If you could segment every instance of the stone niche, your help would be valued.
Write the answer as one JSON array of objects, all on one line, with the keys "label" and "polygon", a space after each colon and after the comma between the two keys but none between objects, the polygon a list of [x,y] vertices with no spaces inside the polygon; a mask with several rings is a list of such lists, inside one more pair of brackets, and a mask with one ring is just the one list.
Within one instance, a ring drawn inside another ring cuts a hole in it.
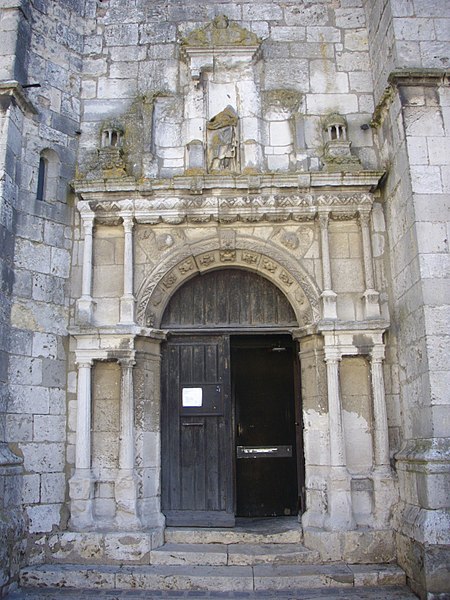
[{"label": "stone niche", "polygon": [[185,97],[184,115],[186,138],[186,170],[199,170],[214,174],[233,174],[260,170],[262,165],[261,114],[261,98],[256,82],[255,65],[259,57],[260,41],[256,35],[230,21],[224,16],[219,16],[205,27],[193,31],[182,41],[182,54],[187,64],[190,79]]},{"label": "stone niche", "polygon": [[[297,165],[297,153],[304,144],[302,140],[302,119],[301,112],[304,108],[302,94],[295,90],[287,89],[273,89],[265,92],[263,96],[264,128],[264,153],[268,171],[285,171],[299,167],[303,171],[306,165]],[[300,160],[307,157],[300,157]]]}]

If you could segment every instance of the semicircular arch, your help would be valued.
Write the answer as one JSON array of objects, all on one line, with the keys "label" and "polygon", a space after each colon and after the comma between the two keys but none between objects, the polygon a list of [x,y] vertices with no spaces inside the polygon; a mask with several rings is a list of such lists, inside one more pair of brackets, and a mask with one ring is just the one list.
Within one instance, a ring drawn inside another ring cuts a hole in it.
[{"label": "semicircular arch", "polygon": [[173,252],[147,276],[141,285],[137,295],[137,322],[144,326],[159,328],[165,308],[173,294],[185,283],[195,275],[217,269],[238,268],[252,271],[266,278],[282,291],[291,305],[300,327],[317,322],[320,318],[320,292],[316,284],[300,265],[291,257],[279,249],[251,238],[240,238],[234,248],[221,248],[219,242],[216,238],[190,245]]}]

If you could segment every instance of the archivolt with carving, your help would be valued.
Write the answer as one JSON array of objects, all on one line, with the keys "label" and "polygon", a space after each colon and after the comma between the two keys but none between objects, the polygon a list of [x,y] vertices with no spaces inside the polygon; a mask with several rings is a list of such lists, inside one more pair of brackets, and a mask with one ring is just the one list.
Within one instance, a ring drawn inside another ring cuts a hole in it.
[{"label": "archivolt with carving", "polygon": [[299,265],[297,261],[275,248],[268,248],[267,244],[263,244],[251,239],[242,238],[234,248],[222,248],[216,239],[187,247],[169,258],[152,271],[143,282],[137,294],[137,321],[144,326],[159,327],[167,303],[175,291],[188,280],[199,273],[214,269],[241,268],[251,270],[266,278],[279,288],[287,297],[295,313],[299,326],[304,326],[320,320],[319,290],[316,284]]}]

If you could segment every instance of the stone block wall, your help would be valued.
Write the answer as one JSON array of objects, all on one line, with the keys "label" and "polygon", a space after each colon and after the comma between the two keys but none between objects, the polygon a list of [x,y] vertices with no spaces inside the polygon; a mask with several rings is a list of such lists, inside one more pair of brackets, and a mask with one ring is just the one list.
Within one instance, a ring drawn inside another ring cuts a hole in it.
[{"label": "stone block wall", "polygon": [[[370,131],[359,126],[369,123],[373,109],[372,84],[363,0],[341,1],[338,6],[330,1],[313,4],[297,3],[211,2],[195,8],[191,3],[153,2],[151,7],[140,1],[124,14],[117,0],[112,0],[97,7],[96,19],[87,41],[81,94],[83,110],[80,163],[80,172],[90,178],[98,176],[101,165],[97,153],[103,126],[114,121],[125,129],[124,159],[128,173],[145,177],[178,175],[197,164],[193,158],[189,161],[186,155],[195,152],[192,143],[203,137],[195,116],[204,100],[201,86],[196,93],[187,93],[189,82],[185,59],[180,60],[180,42],[194,30],[205,25],[218,15],[225,15],[262,39],[262,60],[256,68],[257,89],[268,92],[259,108],[253,81],[243,79],[237,92],[230,83],[230,99],[237,94],[252,107],[241,119],[242,133],[247,141],[243,153],[253,157],[251,164],[256,166],[259,144],[265,145],[264,168],[275,171],[319,169],[323,146],[322,118],[333,111],[346,115],[353,150],[366,168],[377,168],[377,160]],[[284,116],[280,116],[280,98],[275,117],[271,95],[282,87],[297,93],[295,120],[291,109],[284,107]],[[213,92],[208,110],[215,115]]]},{"label": "stone block wall", "polygon": [[[450,100],[447,69],[450,55],[450,4],[433,0],[322,0],[317,2],[238,0],[132,2],[81,0],[6,1],[0,10],[0,170],[0,240],[2,245],[0,303],[0,489],[8,489],[0,509],[10,556],[20,556],[25,521],[36,544],[31,560],[42,560],[39,544],[45,534],[67,527],[67,478],[74,462],[76,369],[67,338],[67,325],[75,322],[74,300],[80,297],[84,239],[68,185],[78,164],[78,175],[88,179],[133,176],[144,186],[151,179],[204,173],[204,105],[210,118],[218,112],[218,86],[242,104],[242,155],[249,175],[258,170],[297,174],[327,169],[324,119],[334,112],[345,116],[355,168],[384,169],[389,173],[377,194],[370,221],[376,288],[380,293],[381,314],[394,322],[386,336],[385,378],[391,454],[403,447],[397,457],[402,497],[396,523],[400,559],[418,592],[437,594],[447,585],[441,567],[449,540],[448,478],[443,474],[448,467],[448,343],[449,213],[450,182],[449,173]],[[231,86],[218,60],[217,74],[205,73],[211,94],[205,101],[202,85],[192,86],[193,69],[186,55],[181,56],[182,40],[221,14],[262,39],[260,60],[242,70],[240,84]],[[145,345],[137,351],[136,388],[136,442],[142,513],[157,511],[159,455],[159,417],[152,393],[159,385],[158,351]],[[357,220],[331,221],[329,227],[332,286],[338,295],[337,317],[348,322],[363,320],[364,267],[360,225]],[[135,290],[139,290],[160,262],[170,269],[171,256],[181,256],[182,248],[216,244],[227,227],[139,223],[134,230]],[[118,324],[123,290],[124,226],[95,224],[93,262],[94,325]],[[241,243],[268,246],[275,253],[291,252],[318,288],[323,288],[319,226],[312,223],[282,227],[274,224],[236,227]],[[316,468],[308,486],[308,500],[323,514],[326,441],[326,390],[305,386],[305,456]],[[367,365],[361,357],[344,357],[341,374],[346,425],[369,450],[370,419]],[[359,524],[367,524],[372,492],[364,473],[370,460],[360,464],[349,446],[347,453],[356,478],[351,488]],[[99,408],[118,401],[119,369],[116,361],[95,367],[94,388]],[[315,336],[302,342],[301,356],[305,379],[314,370],[326,378],[321,344]],[[94,463],[105,472],[114,465],[100,465],[101,443],[116,430],[95,414]],[[106,476],[96,492],[97,508],[107,517],[112,515],[112,490]],[[49,168],[44,200],[37,199],[40,159],[45,159]],[[0,580],[5,591],[17,572],[18,562],[5,563]],[[111,129],[121,138],[117,147],[101,147]],[[108,398],[101,389],[102,381],[115,382]],[[12,510],[20,496],[25,514]],[[403,76],[389,74],[403,68]]]},{"label": "stone block wall", "polygon": [[[402,447],[397,456],[401,502],[396,522],[399,562],[405,569],[413,587],[423,597],[433,598],[449,588],[450,581],[443,565],[449,552],[448,462],[450,417],[448,399],[442,389],[448,379],[448,361],[445,357],[448,345],[448,329],[442,319],[448,323],[449,258],[448,231],[449,224],[448,147],[449,130],[447,110],[449,90],[445,71],[449,62],[449,5],[445,3],[393,0],[388,8],[384,2],[368,3],[370,51],[374,61],[386,51],[386,41],[391,53],[390,69],[399,69],[388,77],[388,71],[378,74],[376,100],[381,100],[375,114],[381,159],[390,169],[384,189],[386,224],[390,248],[390,267],[392,280],[391,309],[398,327],[389,333],[389,344],[398,356],[398,382],[391,381],[401,397]],[[384,9],[385,16],[381,25],[369,15]]]},{"label": "stone block wall", "polygon": [[[68,184],[74,176],[80,114],[79,91],[85,13],[84,2],[58,3],[44,1],[5,2],[0,9],[0,33],[2,40],[0,55],[0,90],[3,112],[0,168],[2,172],[1,218],[6,230],[1,256],[10,263],[10,271],[2,269],[2,289],[7,290],[2,317],[2,347],[6,354],[0,362],[5,371],[2,376],[1,439],[23,462],[23,475],[8,478],[16,484],[14,514],[9,515],[14,525],[10,531],[20,539],[23,530],[18,524],[21,518],[20,505],[25,509],[23,517],[32,537],[59,527],[68,520],[63,505],[66,493],[66,363],[69,298],[68,281],[71,263],[73,203]],[[23,556],[10,542],[11,567],[3,560],[0,584],[4,590],[17,576],[17,569]],[[40,158],[47,160],[47,178],[43,186],[44,198],[37,199]]]}]

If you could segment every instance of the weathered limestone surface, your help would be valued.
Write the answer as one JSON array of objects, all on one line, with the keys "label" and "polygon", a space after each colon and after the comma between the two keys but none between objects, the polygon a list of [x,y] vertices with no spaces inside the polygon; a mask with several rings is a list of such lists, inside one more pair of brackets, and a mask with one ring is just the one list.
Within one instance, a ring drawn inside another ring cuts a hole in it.
[{"label": "weathered limestone surface", "polygon": [[[166,334],[158,329],[170,298],[189,278],[216,268],[246,268],[272,281],[285,294],[295,312],[301,374],[305,491],[301,522],[305,544],[324,559],[366,563],[398,560],[421,598],[436,598],[448,591],[449,513],[449,267],[450,7],[436,0],[205,1],[196,5],[187,1],[7,0],[0,10],[0,536],[8,541],[0,547],[0,587],[3,594],[17,580],[20,565],[75,561],[146,563],[154,549],[163,543],[164,516],[161,512],[160,348]],[[157,575],[112,574],[105,570],[105,579],[120,587],[159,580]],[[252,578],[243,572],[242,586],[269,585],[263,566]]]}]

